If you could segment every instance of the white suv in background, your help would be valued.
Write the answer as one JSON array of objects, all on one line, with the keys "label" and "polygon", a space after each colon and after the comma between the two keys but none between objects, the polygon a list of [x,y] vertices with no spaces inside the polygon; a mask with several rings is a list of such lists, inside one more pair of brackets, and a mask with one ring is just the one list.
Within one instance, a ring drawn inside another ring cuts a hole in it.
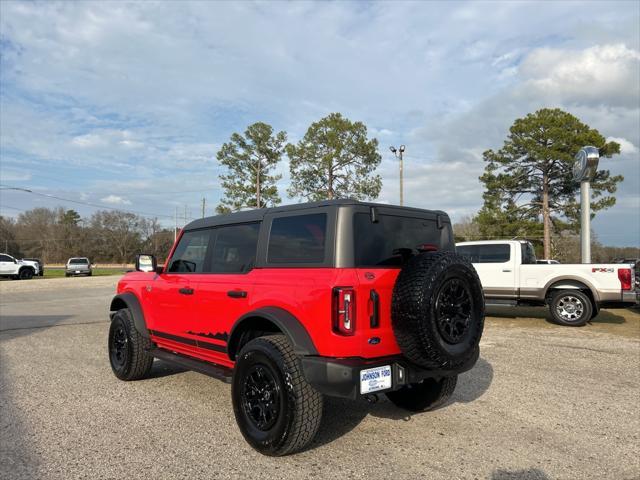
[{"label": "white suv in background", "polygon": [[7,277],[13,279],[18,279],[25,280],[30,279],[39,274],[39,267],[37,262],[22,260],[18,260],[12,256],[4,253],[0,253],[0,277]]}]

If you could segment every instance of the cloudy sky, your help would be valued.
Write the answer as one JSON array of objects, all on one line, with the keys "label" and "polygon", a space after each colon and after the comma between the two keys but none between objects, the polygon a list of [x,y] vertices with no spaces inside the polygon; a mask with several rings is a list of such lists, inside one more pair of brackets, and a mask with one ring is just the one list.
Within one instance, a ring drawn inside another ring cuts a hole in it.
[{"label": "cloudy sky", "polygon": [[[35,191],[36,194],[1,189],[0,214],[12,216],[35,206],[67,206],[87,215],[98,208],[43,196],[50,195],[85,203],[118,207],[156,216],[170,226],[176,208],[192,217],[199,215],[202,196],[206,198],[209,214],[221,196],[215,152],[233,131],[243,131],[248,124],[261,120],[289,133],[289,141],[297,141],[311,122],[337,110],[353,120],[363,120],[381,145],[383,188],[380,201],[398,203],[398,165],[387,146],[406,144],[405,202],[409,205],[447,210],[455,220],[476,212],[481,205],[482,150],[500,147],[513,120],[541,107],[562,107],[622,145],[622,155],[601,161],[601,166],[625,175],[616,206],[595,218],[594,228],[603,244],[640,246],[640,2],[416,2],[254,3],[92,2],[46,3],[1,1],[0,12],[1,95],[0,110],[1,184]],[[282,194],[288,185],[287,164],[283,163]]]}]

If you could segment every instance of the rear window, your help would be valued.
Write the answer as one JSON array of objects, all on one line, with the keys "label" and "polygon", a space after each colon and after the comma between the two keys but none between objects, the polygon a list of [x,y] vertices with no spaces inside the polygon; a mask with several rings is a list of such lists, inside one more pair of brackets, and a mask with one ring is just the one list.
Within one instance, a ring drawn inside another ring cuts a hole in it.
[{"label": "rear window", "polygon": [[443,229],[438,229],[434,220],[387,215],[378,215],[378,221],[373,223],[369,214],[357,212],[354,216],[354,250],[356,267],[387,266],[401,266],[408,256],[418,252],[418,248],[426,244],[448,249],[450,242],[446,223]]},{"label": "rear window", "polygon": [[70,265],[71,264],[85,264],[85,265],[89,263],[87,258],[73,258],[69,260]]},{"label": "rear window", "polygon": [[455,247],[457,253],[466,257],[473,263],[504,263],[510,260],[510,244],[495,244],[493,245],[467,245]]},{"label": "rear window", "polygon": [[319,264],[325,262],[325,250],[327,219],[327,213],[318,213],[320,214],[300,215],[274,218],[271,227],[268,245],[267,262],[273,264]]}]

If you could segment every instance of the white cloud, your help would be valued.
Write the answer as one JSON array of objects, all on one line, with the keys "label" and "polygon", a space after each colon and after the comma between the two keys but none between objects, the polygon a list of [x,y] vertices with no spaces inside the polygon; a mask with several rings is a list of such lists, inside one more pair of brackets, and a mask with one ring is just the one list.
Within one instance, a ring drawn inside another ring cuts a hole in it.
[{"label": "white cloud", "polygon": [[624,138],[620,137],[612,137],[610,136],[606,138],[607,142],[614,141],[620,145],[621,154],[626,155],[632,155],[638,153],[638,147],[628,140]]},{"label": "white cloud", "polygon": [[637,106],[640,99],[640,52],[623,44],[612,44],[608,45],[598,45],[581,50],[569,50],[549,48],[537,49],[528,56],[519,68],[519,73],[524,82],[522,89],[530,95],[559,100],[564,103],[601,104],[616,106]]},{"label": "white cloud", "polygon": [[124,206],[125,205],[131,205],[131,201],[123,197],[116,195],[112,194],[100,199],[101,202],[106,203],[112,205]]}]

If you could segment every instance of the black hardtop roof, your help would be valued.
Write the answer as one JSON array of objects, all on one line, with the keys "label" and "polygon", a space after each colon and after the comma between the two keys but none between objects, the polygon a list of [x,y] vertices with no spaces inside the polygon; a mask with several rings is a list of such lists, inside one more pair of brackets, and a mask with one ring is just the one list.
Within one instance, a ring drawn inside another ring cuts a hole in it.
[{"label": "black hardtop roof", "polygon": [[184,227],[184,231],[230,224],[255,222],[263,220],[264,216],[268,214],[296,211],[328,206],[339,206],[354,205],[385,208],[390,208],[425,213],[439,214],[448,217],[446,213],[440,210],[431,210],[409,207],[386,204],[368,202],[364,202],[352,199],[336,199],[313,202],[309,202],[269,208],[265,208],[249,210],[203,218],[192,221]]}]

